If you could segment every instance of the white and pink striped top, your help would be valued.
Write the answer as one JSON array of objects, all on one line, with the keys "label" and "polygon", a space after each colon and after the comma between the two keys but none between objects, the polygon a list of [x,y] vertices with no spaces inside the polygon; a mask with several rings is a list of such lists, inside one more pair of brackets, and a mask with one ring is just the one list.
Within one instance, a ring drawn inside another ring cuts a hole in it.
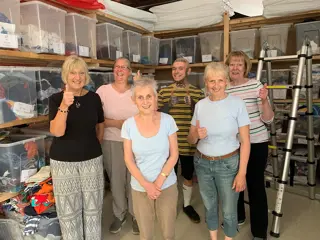
[{"label": "white and pink striped top", "polygon": [[238,96],[244,100],[246,105],[247,110],[251,122],[250,127],[250,143],[256,143],[267,142],[269,139],[269,135],[267,129],[265,125],[271,123],[271,121],[269,122],[264,121],[261,117],[262,115],[261,100],[259,97],[259,90],[264,87],[261,83],[254,79],[249,79],[249,81],[241,85],[233,86],[229,86],[226,92],[234,96]]}]

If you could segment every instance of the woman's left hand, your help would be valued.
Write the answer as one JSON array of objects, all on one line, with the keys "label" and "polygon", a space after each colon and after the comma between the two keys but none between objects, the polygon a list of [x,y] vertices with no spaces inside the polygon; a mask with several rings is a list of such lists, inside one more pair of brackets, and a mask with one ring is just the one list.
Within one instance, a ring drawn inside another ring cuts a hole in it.
[{"label": "woman's left hand", "polygon": [[260,97],[262,101],[265,101],[267,99],[268,95],[268,93],[267,84],[264,84],[263,89],[262,87],[259,91],[259,99]]},{"label": "woman's left hand", "polygon": [[134,81],[140,80],[141,78],[141,74],[139,69],[136,74],[133,78]]},{"label": "woman's left hand", "polygon": [[245,190],[246,188],[246,176],[242,174],[240,174],[238,173],[235,178],[233,184],[232,189],[233,189],[237,192],[241,192]]}]

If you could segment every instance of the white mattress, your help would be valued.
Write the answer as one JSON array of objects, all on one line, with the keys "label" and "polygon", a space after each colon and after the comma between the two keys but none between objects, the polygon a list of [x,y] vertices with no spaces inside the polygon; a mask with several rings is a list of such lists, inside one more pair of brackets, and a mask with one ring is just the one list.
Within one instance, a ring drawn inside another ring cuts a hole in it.
[{"label": "white mattress", "polygon": [[157,16],[157,21],[154,28],[155,31],[170,30],[189,28],[197,28],[206,26],[214,24],[222,21],[224,12],[229,11],[231,17],[234,14],[228,0],[184,0],[181,1],[154,7],[149,10]]},{"label": "white mattress", "polygon": [[103,4],[104,4],[106,8],[105,12],[111,15],[138,25],[150,31],[154,31],[154,25],[157,21],[157,17],[153,14],[142,10],[130,7],[126,5],[111,1],[112,0],[104,0]]},{"label": "white mattress", "polygon": [[286,16],[297,13],[305,11],[318,10],[320,9],[320,0],[263,0],[263,4],[264,8],[263,15],[267,18]]}]

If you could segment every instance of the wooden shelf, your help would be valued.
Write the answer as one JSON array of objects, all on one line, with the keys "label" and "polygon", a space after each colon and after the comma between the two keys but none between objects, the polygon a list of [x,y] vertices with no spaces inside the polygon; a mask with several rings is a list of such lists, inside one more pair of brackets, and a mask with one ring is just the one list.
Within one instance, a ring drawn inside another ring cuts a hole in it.
[{"label": "wooden shelf", "polygon": [[[12,50],[0,50],[0,61],[1,61],[0,65],[8,65],[31,66],[46,66],[59,65],[61,68],[61,63],[65,60],[67,56],[48,54],[39,54],[31,52],[24,52]],[[113,60],[104,60],[87,58],[83,58],[85,62],[89,65],[99,64],[101,66],[111,67],[115,64]],[[133,68],[146,69],[154,69],[156,66],[152,66],[140,64],[134,64],[133,62],[132,66]]]},{"label": "wooden shelf", "polygon": [[41,116],[37,117],[28,119],[16,120],[9,122],[5,122],[7,123],[0,124],[0,129],[13,127],[14,126],[22,125],[27,124],[39,123],[44,122],[49,120],[48,116]]}]

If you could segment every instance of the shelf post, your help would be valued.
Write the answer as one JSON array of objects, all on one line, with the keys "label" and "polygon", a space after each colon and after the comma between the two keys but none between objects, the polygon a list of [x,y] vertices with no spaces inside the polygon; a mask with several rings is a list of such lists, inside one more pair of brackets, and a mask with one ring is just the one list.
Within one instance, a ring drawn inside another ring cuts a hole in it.
[{"label": "shelf post", "polygon": [[223,61],[225,62],[226,59],[228,55],[230,50],[229,49],[229,33],[230,27],[229,23],[230,23],[229,13],[227,12],[228,11],[224,12],[224,21],[223,19],[224,25],[224,35],[223,33],[224,39],[224,48]]}]

